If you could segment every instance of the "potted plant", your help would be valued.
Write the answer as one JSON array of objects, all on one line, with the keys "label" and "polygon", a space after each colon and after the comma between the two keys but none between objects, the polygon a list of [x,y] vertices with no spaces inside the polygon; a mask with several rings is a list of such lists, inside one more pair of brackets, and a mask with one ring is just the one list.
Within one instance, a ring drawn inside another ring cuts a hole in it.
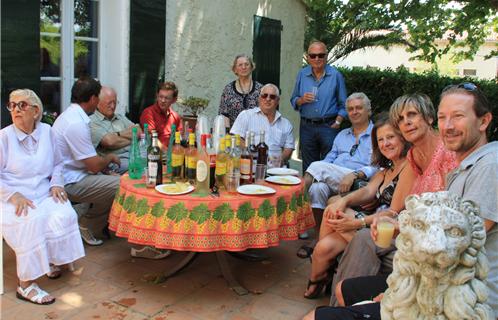
[{"label": "potted plant", "polygon": [[197,97],[189,96],[188,98],[179,100],[178,103],[182,108],[184,112],[183,119],[183,121],[188,122],[188,127],[195,128],[197,122],[197,118],[200,113],[208,106],[210,100],[206,99]]}]

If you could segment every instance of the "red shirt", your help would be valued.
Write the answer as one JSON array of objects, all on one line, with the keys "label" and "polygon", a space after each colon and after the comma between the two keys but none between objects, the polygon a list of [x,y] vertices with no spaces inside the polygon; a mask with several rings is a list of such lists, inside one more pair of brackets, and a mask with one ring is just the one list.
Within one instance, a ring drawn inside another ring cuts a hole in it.
[{"label": "red shirt", "polygon": [[146,108],[142,113],[140,119],[140,124],[143,130],[143,126],[146,122],[148,125],[149,131],[155,130],[158,134],[158,138],[164,147],[167,148],[169,144],[169,140],[171,135],[171,127],[174,123],[176,126],[176,130],[181,132],[183,129],[181,118],[175,111],[170,108],[166,114],[161,110],[157,103],[154,104]]}]

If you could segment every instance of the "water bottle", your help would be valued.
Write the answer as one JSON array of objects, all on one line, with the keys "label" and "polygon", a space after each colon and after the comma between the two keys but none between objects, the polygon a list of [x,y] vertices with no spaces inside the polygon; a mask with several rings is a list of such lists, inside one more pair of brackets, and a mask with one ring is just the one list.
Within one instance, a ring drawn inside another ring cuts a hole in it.
[{"label": "water bottle", "polygon": [[129,161],[128,172],[131,179],[141,179],[143,172],[143,161],[141,160],[138,143],[137,136],[137,129],[135,126],[132,130],[132,139],[130,151],[130,156]]},{"label": "water bottle", "polygon": [[147,152],[149,145],[146,139],[145,133],[141,133],[140,137],[139,146],[139,152],[142,163],[142,167],[144,168],[144,173],[147,166]]}]

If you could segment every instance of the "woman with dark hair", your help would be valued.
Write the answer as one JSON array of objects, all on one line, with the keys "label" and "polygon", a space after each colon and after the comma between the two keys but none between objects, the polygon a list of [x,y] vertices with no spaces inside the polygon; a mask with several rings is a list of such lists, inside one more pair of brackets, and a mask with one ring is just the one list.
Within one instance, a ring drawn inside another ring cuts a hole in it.
[{"label": "woman with dark hair", "polygon": [[232,67],[232,70],[237,77],[237,79],[226,85],[222,94],[218,113],[228,118],[230,127],[232,126],[239,113],[245,110],[257,107],[259,94],[262,84],[256,81],[252,80],[252,73],[255,68],[255,64],[250,57],[244,54],[240,54],[235,57]]},{"label": "woman with dark hair", "polygon": [[330,281],[327,271],[332,261],[339,253],[343,251],[358,229],[364,228],[372,222],[377,213],[371,215],[353,210],[352,207],[363,205],[376,200],[378,213],[389,208],[401,209],[403,205],[403,200],[408,195],[410,183],[407,187],[396,187],[400,179],[411,179],[405,175],[406,161],[406,155],[410,145],[404,140],[400,132],[391,125],[387,113],[382,113],[377,117],[372,135],[372,164],[383,169],[373,176],[368,185],[344,196],[332,198],[324,212],[324,218],[321,225],[318,242],[314,250],[310,278],[304,297],[311,299],[320,295],[326,283]]}]

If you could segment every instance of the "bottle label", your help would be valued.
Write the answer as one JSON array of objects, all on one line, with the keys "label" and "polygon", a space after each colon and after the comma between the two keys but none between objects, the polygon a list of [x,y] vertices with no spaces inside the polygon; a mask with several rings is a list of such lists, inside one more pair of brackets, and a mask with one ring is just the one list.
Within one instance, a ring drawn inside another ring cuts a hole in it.
[{"label": "bottle label", "polygon": [[158,167],[158,163],[156,162],[149,161],[148,164],[148,175],[147,177],[148,183],[155,183],[157,179]]},{"label": "bottle label", "polygon": [[210,160],[210,167],[215,167],[216,165],[216,156],[218,155],[214,154],[210,154],[209,156]]},{"label": "bottle label", "polygon": [[218,175],[225,175],[227,171],[227,167],[226,162],[217,161],[216,164],[215,174]]},{"label": "bottle label", "polygon": [[187,157],[186,161],[187,163],[187,167],[191,169],[196,169],[197,163],[197,159],[194,157]]},{"label": "bottle label", "polygon": [[249,175],[251,172],[252,161],[249,159],[241,159],[240,162],[240,171],[242,175]]},{"label": "bottle label", "polygon": [[201,182],[205,181],[207,179],[208,173],[208,167],[205,161],[201,160],[198,160],[197,162],[196,179]]},{"label": "bottle label", "polygon": [[184,159],[184,155],[182,154],[172,154],[172,166],[174,167],[178,167],[183,165]]},{"label": "bottle label", "polygon": [[149,152],[148,156],[148,160],[151,161],[159,161],[160,159],[160,155],[156,154],[150,154]]}]

